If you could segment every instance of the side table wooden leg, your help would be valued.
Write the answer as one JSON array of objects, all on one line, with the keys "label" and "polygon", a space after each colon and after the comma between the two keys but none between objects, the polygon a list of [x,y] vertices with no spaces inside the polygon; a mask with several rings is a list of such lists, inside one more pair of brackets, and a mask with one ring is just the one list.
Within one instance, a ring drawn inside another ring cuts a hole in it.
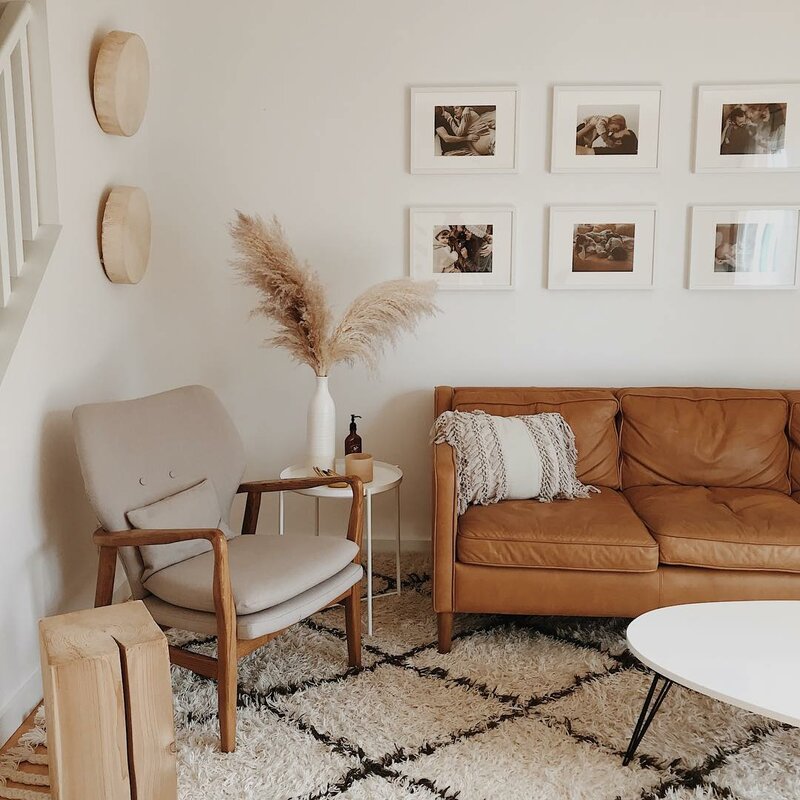
[{"label": "side table wooden leg", "polygon": [[366,521],[367,543],[367,599],[368,635],[372,637],[373,629],[373,566],[372,543],[372,492],[366,491]]}]

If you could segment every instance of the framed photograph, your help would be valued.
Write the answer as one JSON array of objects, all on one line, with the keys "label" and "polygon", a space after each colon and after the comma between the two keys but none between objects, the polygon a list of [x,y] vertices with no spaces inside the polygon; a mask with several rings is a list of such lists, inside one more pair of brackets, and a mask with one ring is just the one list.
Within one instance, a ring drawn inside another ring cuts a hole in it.
[{"label": "framed photograph", "polygon": [[692,211],[692,232],[689,289],[793,289],[798,287],[798,222],[800,218],[800,206],[743,207],[739,206],[693,206]]},{"label": "framed photograph", "polygon": [[550,229],[548,279],[548,289],[648,289],[652,287],[654,266],[656,208],[651,206],[613,206],[555,207],[550,208]]},{"label": "framed photograph", "polygon": [[461,174],[480,173],[512,173],[518,171],[519,90],[515,87],[481,88],[411,88],[411,173]]},{"label": "framed photograph", "polygon": [[701,86],[698,92],[697,138],[695,168],[696,172],[718,172],[792,170],[800,170],[800,84]]},{"label": "framed photograph", "polygon": [[515,211],[511,208],[416,208],[410,210],[410,276],[416,280],[436,280],[440,289],[510,289],[513,285],[514,240],[515,232]]},{"label": "framed photograph", "polygon": [[604,87],[600,86],[563,86],[554,88],[551,172],[653,172],[659,169],[661,100],[661,86]]}]

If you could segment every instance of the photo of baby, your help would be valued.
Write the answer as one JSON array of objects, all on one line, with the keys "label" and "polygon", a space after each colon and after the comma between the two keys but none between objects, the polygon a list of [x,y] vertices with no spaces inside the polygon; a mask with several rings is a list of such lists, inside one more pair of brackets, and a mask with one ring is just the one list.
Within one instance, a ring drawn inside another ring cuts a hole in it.
[{"label": "photo of baby", "polygon": [[638,135],[640,106],[636,105],[608,106],[599,105],[595,106],[579,105],[577,108],[576,155],[637,155],[639,148]]},{"label": "photo of baby", "polygon": [[714,273],[772,272],[776,270],[776,257],[778,241],[778,231],[776,225],[756,223],[727,223],[716,225],[716,234],[714,256]]},{"label": "photo of baby", "polygon": [[496,134],[496,106],[492,105],[482,106],[436,106],[434,116],[434,139],[435,155],[447,157],[458,156],[495,156]]},{"label": "photo of baby", "polygon": [[783,152],[785,145],[787,103],[763,103],[759,104],[723,104],[720,149],[720,155],[773,155]]},{"label": "photo of baby", "polygon": [[572,273],[591,272],[633,272],[633,266],[635,231],[635,224],[627,223],[623,224],[582,224],[574,225],[573,234],[573,248]]},{"label": "photo of baby", "polygon": [[433,263],[432,268],[434,273],[492,273],[492,253],[493,225],[436,225],[433,230]]}]

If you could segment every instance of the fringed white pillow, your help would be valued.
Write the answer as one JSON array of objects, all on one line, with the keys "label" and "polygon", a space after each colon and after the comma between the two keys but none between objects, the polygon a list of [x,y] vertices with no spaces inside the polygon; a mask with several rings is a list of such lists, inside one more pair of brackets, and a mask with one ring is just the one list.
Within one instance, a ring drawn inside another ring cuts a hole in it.
[{"label": "fringed white pillow", "polygon": [[433,429],[433,443],[448,443],[455,449],[458,487],[458,515],[464,514],[470,504],[488,505],[506,499],[523,499],[536,498],[541,502],[563,499],[585,498],[600,489],[580,483],[576,476],[577,453],[573,431],[560,413],[547,413],[509,417],[493,416],[481,411],[469,412],[445,411],[436,419]]}]

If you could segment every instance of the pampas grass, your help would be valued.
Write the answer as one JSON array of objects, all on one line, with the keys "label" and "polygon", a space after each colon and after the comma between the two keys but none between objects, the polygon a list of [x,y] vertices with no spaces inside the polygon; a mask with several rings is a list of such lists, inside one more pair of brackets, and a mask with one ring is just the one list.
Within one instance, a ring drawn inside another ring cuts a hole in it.
[{"label": "pampas grass", "polygon": [[390,281],[371,287],[354,300],[334,328],[323,284],[308,264],[301,263],[291,248],[276,217],[266,224],[260,217],[238,213],[230,228],[237,257],[232,263],[244,284],[257,289],[260,299],[252,314],[266,317],[276,325],[277,333],[265,340],[265,344],[286,349],[296,362],[310,366],[318,376],[326,376],[336,363],[362,364],[374,370],[387,346],[396,344],[402,334],[413,331],[422,318],[433,315],[439,311],[433,300],[436,289],[435,282],[416,282],[406,279]]}]

